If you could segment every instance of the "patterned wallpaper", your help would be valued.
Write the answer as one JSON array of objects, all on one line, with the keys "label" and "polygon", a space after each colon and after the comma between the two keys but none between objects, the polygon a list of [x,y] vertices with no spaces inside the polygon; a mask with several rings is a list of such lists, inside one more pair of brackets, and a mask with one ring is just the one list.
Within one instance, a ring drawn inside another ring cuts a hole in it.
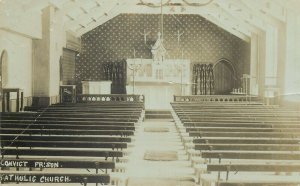
[{"label": "patterned wallpaper", "polygon": [[[102,71],[101,63],[106,62],[114,62],[129,58],[133,58],[133,50],[136,49],[136,57],[148,58],[152,58],[150,47],[154,44],[157,39],[157,34],[159,30],[159,23],[160,19],[159,15],[145,14],[121,14],[87,33],[82,36],[81,41],[81,53],[77,56],[76,63],[76,79],[78,84],[82,79],[99,80],[104,79],[104,75]],[[180,58],[182,57],[190,59],[192,63],[214,63],[221,58],[226,58],[234,63],[238,71],[243,71],[249,68],[245,68],[250,62],[248,53],[250,52],[250,45],[233,35],[229,33],[198,15],[164,15],[164,45],[168,52],[168,58]],[[145,32],[150,34],[147,37],[147,44],[144,43],[144,37],[141,33]],[[176,35],[178,32],[182,33],[179,43]]]}]

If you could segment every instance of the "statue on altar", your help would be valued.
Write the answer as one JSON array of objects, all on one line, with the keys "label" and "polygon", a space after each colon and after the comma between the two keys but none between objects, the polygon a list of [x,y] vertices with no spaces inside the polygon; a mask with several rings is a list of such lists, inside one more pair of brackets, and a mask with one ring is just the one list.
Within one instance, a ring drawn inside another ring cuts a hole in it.
[{"label": "statue on altar", "polygon": [[154,45],[152,46],[151,51],[153,60],[159,63],[164,61],[165,58],[166,60],[167,52],[167,51],[163,45],[163,40],[162,35],[159,31],[158,33],[158,38]]}]

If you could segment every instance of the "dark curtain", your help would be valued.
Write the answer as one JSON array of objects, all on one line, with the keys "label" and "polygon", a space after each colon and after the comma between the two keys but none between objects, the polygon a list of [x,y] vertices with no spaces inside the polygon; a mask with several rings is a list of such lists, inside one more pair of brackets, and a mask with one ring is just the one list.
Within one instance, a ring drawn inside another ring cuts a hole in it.
[{"label": "dark curtain", "polygon": [[112,81],[111,89],[111,93],[114,94],[126,94],[126,87],[127,77],[126,73],[127,65],[125,60],[118,62],[113,62],[103,63],[102,67],[103,69],[104,75],[104,79]]},{"label": "dark curtain", "polygon": [[192,94],[195,95],[210,95],[214,94],[214,82],[213,65],[211,64],[194,64],[193,67],[193,87]]}]

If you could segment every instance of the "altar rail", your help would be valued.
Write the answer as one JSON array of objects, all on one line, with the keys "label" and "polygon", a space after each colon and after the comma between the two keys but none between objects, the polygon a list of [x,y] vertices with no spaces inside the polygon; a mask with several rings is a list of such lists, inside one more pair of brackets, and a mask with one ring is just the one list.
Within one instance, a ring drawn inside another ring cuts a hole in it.
[{"label": "altar rail", "polygon": [[259,101],[258,97],[257,96],[243,95],[200,95],[182,96],[178,96],[174,95],[174,102],[233,102],[252,101]]},{"label": "altar rail", "polygon": [[136,95],[118,94],[81,94],[77,95],[77,102],[80,103],[100,102],[112,102],[116,101],[125,102],[144,102],[144,95]]}]

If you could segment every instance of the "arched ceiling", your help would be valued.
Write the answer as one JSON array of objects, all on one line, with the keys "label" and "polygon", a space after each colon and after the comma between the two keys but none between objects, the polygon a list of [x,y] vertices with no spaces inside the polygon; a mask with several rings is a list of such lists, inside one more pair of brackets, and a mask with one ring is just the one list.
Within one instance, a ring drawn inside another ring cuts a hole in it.
[{"label": "arched ceiling", "polygon": [[[300,8],[300,0],[162,0],[164,5],[161,11],[165,14],[198,14],[234,35],[246,41],[249,41],[252,33],[258,34],[264,32],[267,25],[279,28],[286,22],[287,11],[294,11],[296,14]],[[63,11],[64,19],[65,29],[78,37],[122,13],[157,14],[161,14],[160,0],[0,0],[1,4],[10,1],[18,2],[22,7],[25,12],[35,11],[40,11],[47,6],[51,5]],[[205,6],[200,5],[205,4]]]}]

